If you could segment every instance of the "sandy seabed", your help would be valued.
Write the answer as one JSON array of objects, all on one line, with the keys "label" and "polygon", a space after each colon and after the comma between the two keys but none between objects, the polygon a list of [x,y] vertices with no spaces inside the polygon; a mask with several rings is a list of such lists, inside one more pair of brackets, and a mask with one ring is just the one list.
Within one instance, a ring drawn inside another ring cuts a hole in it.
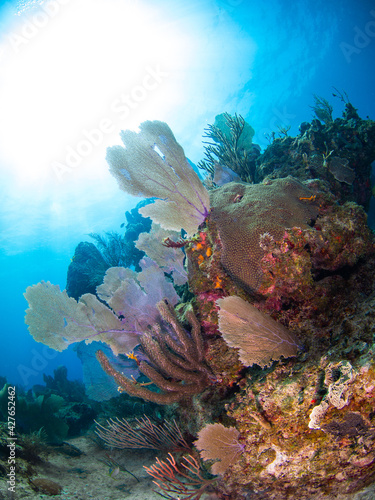
[{"label": "sandy seabed", "polygon": [[[41,478],[53,481],[62,487],[61,493],[53,496],[34,491],[25,477],[18,475],[16,479],[16,490],[14,494],[7,491],[6,481],[0,479],[0,500],[38,499],[73,500],[159,500],[163,497],[156,492],[158,488],[153,482],[152,477],[145,471],[144,466],[149,466],[155,463],[156,457],[163,459],[162,455],[155,451],[149,450],[112,450],[109,455],[139,479],[139,483],[131,474],[121,471],[115,478],[109,476],[109,466],[101,461],[106,459],[106,450],[99,448],[97,444],[86,436],[77,438],[66,441],[82,451],[82,455],[71,457],[58,451],[50,452],[44,457],[42,462],[32,466],[35,472],[31,479]],[[375,484],[374,484],[353,495],[342,495],[314,496],[312,500],[375,500]],[[203,494],[200,500],[209,500],[213,498],[210,494]]]},{"label": "sandy seabed", "polygon": [[35,473],[31,479],[41,478],[51,480],[62,486],[61,494],[51,496],[34,491],[26,479],[18,474],[16,478],[15,494],[8,493],[5,481],[0,481],[0,500],[37,499],[43,499],[52,498],[58,500],[121,500],[125,499],[138,500],[160,500],[162,497],[153,491],[156,487],[152,481],[152,477],[148,475],[143,467],[153,465],[158,452],[145,450],[132,450],[110,451],[111,457],[115,459],[138,478],[139,482],[129,474],[122,471],[113,479],[109,474],[109,467],[99,460],[106,459],[106,451],[99,449],[96,443],[86,437],[80,437],[67,441],[81,450],[83,454],[75,457],[71,457],[58,452],[53,452],[44,457],[42,462],[33,466]]}]

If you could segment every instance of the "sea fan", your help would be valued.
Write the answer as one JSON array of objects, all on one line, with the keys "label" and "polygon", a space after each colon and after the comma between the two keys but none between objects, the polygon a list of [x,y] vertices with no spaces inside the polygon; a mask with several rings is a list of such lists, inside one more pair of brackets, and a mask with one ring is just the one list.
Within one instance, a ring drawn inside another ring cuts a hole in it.
[{"label": "sea fan", "polygon": [[283,356],[286,358],[296,355],[298,348],[296,341],[292,334],[282,325],[273,320],[270,316],[264,314],[247,302],[239,297],[235,296],[231,296],[215,301],[219,307],[219,329],[224,339],[230,347],[238,348],[240,361],[246,366],[257,364],[263,368],[270,365],[273,360],[278,360]]},{"label": "sea fan", "polygon": [[107,159],[110,166],[110,171],[117,180],[121,189],[135,196],[140,196],[148,198],[158,198],[155,202],[138,210],[144,217],[149,217],[165,229],[180,231],[182,227],[189,236],[197,232],[199,226],[207,217],[210,207],[209,196],[207,191],[185,157],[183,149],[177,142],[172,132],[166,123],[158,121],[148,121],[141,124],[139,134],[129,130],[121,132],[121,137],[125,147],[115,146],[108,148]]},{"label": "sea fan", "polygon": [[195,445],[200,452],[201,458],[204,460],[219,460],[211,466],[211,470],[214,475],[222,474],[232,465],[238,456],[243,451],[243,447],[238,441],[240,434],[235,427],[226,427],[219,423],[206,425],[198,434],[198,440],[194,442]]}]

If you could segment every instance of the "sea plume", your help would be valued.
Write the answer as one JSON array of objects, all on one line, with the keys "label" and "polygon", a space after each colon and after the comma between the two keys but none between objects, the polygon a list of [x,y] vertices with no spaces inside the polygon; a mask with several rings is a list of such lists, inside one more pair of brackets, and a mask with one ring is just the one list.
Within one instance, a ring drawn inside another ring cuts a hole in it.
[{"label": "sea plume", "polygon": [[270,365],[273,360],[279,360],[282,356],[286,358],[296,355],[298,348],[296,341],[292,334],[282,325],[273,320],[271,317],[261,312],[249,303],[237,296],[230,296],[223,299],[219,299],[215,302],[219,307],[219,329],[224,339],[230,347],[238,348],[240,361],[246,366],[257,364],[263,368]]}]

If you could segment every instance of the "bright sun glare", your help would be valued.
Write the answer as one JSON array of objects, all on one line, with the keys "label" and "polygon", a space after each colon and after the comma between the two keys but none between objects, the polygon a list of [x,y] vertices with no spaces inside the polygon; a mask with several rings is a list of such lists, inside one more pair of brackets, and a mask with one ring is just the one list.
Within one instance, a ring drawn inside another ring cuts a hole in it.
[{"label": "bright sun glare", "polygon": [[180,64],[178,54],[184,41],[182,35],[174,35],[170,29],[165,30],[162,14],[154,9],[146,8],[134,0],[51,0],[42,5],[40,10],[22,14],[3,37],[1,49],[2,83],[0,87],[0,107],[2,114],[0,129],[0,147],[2,168],[14,174],[19,183],[40,183],[64,173],[64,168],[70,169],[85,162],[103,161],[107,144],[119,143],[118,134],[120,129],[136,127],[143,116],[154,116],[158,111],[158,102],[167,102],[162,97],[168,90],[168,73]]}]

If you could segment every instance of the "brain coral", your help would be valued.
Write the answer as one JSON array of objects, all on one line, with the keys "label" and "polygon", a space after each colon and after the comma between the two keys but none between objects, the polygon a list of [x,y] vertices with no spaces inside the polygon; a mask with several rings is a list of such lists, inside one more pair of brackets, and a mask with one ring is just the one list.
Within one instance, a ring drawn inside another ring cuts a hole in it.
[{"label": "brain coral", "polygon": [[267,233],[275,239],[279,239],[283,236],[285,228],[296,227],[307,228],[310,221],[316,217],[319,211],[312,192],[297,180],[291,177],[288,177],[269,181],[263,184],[246,184],[231,182],[211,192],[211,203],[212,209],[210,217],[216,224],[222,247],[222,263],[226,271],[241,285],[256,292],[261,284],[263,274],[260,265],[264,252],[260,245],[260,236]]}]

